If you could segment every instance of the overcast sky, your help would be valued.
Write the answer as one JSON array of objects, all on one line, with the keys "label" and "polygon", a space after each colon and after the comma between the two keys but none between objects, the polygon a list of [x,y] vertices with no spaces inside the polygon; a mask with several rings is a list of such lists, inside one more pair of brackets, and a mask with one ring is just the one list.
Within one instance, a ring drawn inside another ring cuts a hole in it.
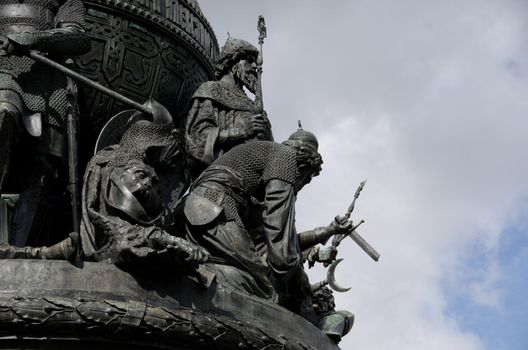
[{"label": "overcast sky", "polygon": [[[337,0],[319,1],[309,0],[199,0],[202,9],[214,28],[221,46],[229,34],[257,43],[256,19],[264,14],[269,34],[264,47],[263,98],[277,141],[281,141],[296,129],[297,119],[318,135],[324,161],[322,174],[301,191],[297,203],[297,225],[299,230],[328,224],[336,214],[344,214],[361,179],[369,179],[358,202],[353,220],[366,219],[366,223],[358,230],[382,255],[376,264],[350,240],[343,241],[338,255],[346,260],[338,267],[338,282],[352,288],[351,292],[336,295],[338,308],[351,310],[356,316],[356,325],[341,344],[342,349],[433,350],[528,350],[528,278],[528,137],[528,2],[521,0],[445,0],[441,1]],[[324,278],[324,269],[310,272],[312,283]]]}]

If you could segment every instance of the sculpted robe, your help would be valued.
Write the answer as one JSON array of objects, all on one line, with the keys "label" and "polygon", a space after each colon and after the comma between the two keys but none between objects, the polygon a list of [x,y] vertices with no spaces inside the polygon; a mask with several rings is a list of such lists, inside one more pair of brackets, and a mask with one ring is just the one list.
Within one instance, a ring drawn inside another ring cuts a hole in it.
[{"label": "sculpted robe", "polygon": [[244,132],[247,128],[247,121],[251,116],[259,114],[253,101],[241,90],[233,87],[222,81],[210,81],[201,85],[192,97],[192,107],[188,114],[185,127],[185,134],[187,150],[191,159],[203,169],[217,158],[238,144],[258,140],[273,140],[270,124],[268,120],[263,133],[245,139],[235,138],[228,138],[224,139],[219,136],[222,130],[237,129]]}]

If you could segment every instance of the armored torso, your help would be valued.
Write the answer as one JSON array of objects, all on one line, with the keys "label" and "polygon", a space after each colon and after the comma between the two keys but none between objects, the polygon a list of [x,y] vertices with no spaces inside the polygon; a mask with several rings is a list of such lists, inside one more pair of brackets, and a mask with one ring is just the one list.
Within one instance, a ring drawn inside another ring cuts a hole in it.
[{"label": "armored torso", "polygon": [[294,184],[297,174],[297,168],[295,151],[291,148],[274,142],[264,141],[256,141],[236,146],[213,163],[213,166],[223,166],[230,169],[240,176],[249,195],[259,198],[263,188],[268,181],[272,179],[279,179]]},{"label": "armored torso", "polygon": [[[29,112],[42,112],[43,123],[63,129],[67,109],[66,92],[66,80],[64,75],[53,70],[24,56],[9,56],[0,58],[0,90],[10,90],[19,94]],[[84,22],[84,8],[81,0],[27,0],[23,1],[5,0],[0,0],[0,35],[15,33],[44,31],[52,29],[62,24],[76,24],[82,26]],[[63,61],[62,57],[49,57],[57,61]]]},{"label": "armored torso", "polygon": [[293,184],[297,176],[297,167],[295,151],[289,147],[271,141],[256,141],[236,146],[228,152],[220,157],[199,176],[191,190],[200,195],[216,203],[225,209],[226,220],[234,220],[239,226],[244,227],[244,222],[249,214],[249,207],[252,197],[262,202],[266,184],[269,180],[278,179]]}]

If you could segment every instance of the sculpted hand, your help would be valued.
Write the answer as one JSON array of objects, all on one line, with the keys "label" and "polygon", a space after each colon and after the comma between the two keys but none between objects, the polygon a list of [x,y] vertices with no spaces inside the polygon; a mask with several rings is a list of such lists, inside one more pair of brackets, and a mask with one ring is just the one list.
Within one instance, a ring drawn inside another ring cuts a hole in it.
[{"label": "sculpted hand", "polygon": [[319,250],[317,258],[317,261],[322,263],[329,264],[333,262],[336,258],[337,254],[337,250],[334,246],[330,246],[328,247],[324,247],[320,249]]},{"label": "sculpted hand", "polygon": [[247,124],[247,128],[250,135],[253,135],[261,133],[264,131],[266,125],[266,121],[264,116],[262,115],[264,114],[257,114],[250,117]]},{"label": "sculpted hand", "polygon": [[210,254],[209,253],[205,248],[195,245],[195,247],[191,249],[191,250],[188,256],[185,260],[190,263],[199,264],[203,264],[209,261]]},{"label": "sculpted hand", "polygon": [[269,123],[265,115],[261,114],[257,114],[246,118],[243,125],[240,127],[226,129],[219,132],[219,140],[221,143],[225,142],[240,141],[244,141],[253,137],[257,135],[263,135],[266,125]]},{"label": "sculpted hand", "polygon": [[14,48],[13,46],[7,37],[1,36],[0,37],[0,56],[8,56],[12,54],[14,50]]},{"label": "sculpted hand", "polygon": [[209,259],[210,254],[206,249],[202,247],[185,240],[181,239],[174,240],[173,246],[179,250],[183,253],[184,261],[191,264],[201,264],[206,263]]},{"label": "sculpted hand", "polygon": [[328,228],[332,233],[332,235],[343,234],[343,235],[349,233],[353,225],[352,226],[352,221],[348,220],[347,220],[342,216],[336,216],[334,220],[328,227]]}]

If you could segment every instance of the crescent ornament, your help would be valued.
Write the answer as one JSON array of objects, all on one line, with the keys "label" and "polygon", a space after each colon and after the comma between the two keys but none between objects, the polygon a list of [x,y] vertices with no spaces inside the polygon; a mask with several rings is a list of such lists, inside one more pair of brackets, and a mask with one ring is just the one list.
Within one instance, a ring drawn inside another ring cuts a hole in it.
[{"label": "crescent ornament", "polygon": [[334,290],[338,292],[345,292],[349,291],[352,287],[345,288],[338,285],[335,279],[335,272],[337,265],[344,259],[342,258],[336,260],[332,263],[328,269],[327,274],[327,281],[330,287]]}]

